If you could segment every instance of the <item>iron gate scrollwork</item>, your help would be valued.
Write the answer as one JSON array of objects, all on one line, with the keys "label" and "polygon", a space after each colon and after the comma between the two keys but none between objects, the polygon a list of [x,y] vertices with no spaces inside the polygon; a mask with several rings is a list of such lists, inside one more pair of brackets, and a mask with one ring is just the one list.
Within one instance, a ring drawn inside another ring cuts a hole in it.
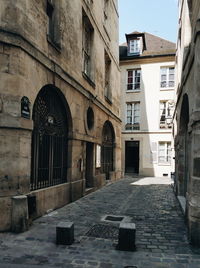
[{"label": "iron gate scrollwork", "polygon": [[59,95],[54,89],[50,88],[43,88],[36,99],[33,110],[33,114],[34,128],[32,136],[32,159],[31,182],[31,190],[34,190],[51,186],[63,183],[67,181],[67,135],[68,131],[67,124],[67,117],[64,105]]},{"label": "iron gate scrollwork", "polygon": [[110,171],[113,171],[114,169],[114,164],[113,166],[114,158],[114,132],[110,123],[108,122],[107,121],[104,125],[102,135],[102,146],[101,157],[102,163],[101,161],[102,168],[102,172],[106,174],[106,179],[110,179]]}]

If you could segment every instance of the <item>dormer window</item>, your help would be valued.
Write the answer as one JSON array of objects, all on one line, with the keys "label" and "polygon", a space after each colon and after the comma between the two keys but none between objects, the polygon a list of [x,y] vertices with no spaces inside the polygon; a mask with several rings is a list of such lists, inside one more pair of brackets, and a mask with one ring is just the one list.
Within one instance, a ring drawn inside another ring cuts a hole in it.
[{"label": "dormer window", "polygon": [[140,56],[146,48],[145,36],[144,33],[134,32],[134,33],[126,35],[127,45],[128,45],[127,50],[127,56]]},{"label": "dormer window", "polygon": [[132,54],[140,54],[140,39],[132,39],[134,40],[130,40],[129,43],[129,53]]}]

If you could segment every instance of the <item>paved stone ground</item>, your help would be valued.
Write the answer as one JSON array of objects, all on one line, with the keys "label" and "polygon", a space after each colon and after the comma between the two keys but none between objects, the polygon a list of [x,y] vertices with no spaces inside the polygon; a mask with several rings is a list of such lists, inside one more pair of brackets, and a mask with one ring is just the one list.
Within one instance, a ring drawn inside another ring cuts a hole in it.
[{"label": "paved stone ground", "polygon": [[[165,178],[135,178],[127,177],[119,181],[111,184],[93,193],[86,196],[81,199],[62,208],[52,212],[36,220],[27,232],[21,234],[3,233],[0,234],[0,268],[7,268],[64,267],[71,268],[89,267],[106,268],[179,268],[195,268],[200,267],[200,250],[191,247],[188,242],[187,237],[187,231],[179,205],[174,195],[170,180]],[[113,222],[105,221],[105,215],[126,216],[125,221],[130,221],[136,223],[136,244],[137,250],[133,252],[122,251],[116,250],[119,222]],[[55,245],[56,224],[63,221],[73,221],[75,225],[75,242],[70,246]]]}]

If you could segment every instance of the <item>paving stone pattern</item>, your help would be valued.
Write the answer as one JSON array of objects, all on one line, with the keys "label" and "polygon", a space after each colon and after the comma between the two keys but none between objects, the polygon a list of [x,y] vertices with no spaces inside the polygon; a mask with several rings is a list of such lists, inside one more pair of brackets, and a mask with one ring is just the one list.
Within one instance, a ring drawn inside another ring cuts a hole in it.
[{"label": "paving stone pattern", "polygon": [[[187,239],[187,231],[181,211],[171,185],[160,185],[161,178],[157,180],[157,185],[132,185],[132,183],[142,179],[127,177],[117,182],[110,184],[99,190],[86,196],[81,199],[62,208],[52,212],[34,221],[32,225],[28,231],[20,234],[4,233],[0,233],[0,267],[5,268],[44,267],[59,267],[76,268],[80,267],[115,268],[123,268],[127,267],[142,268],[195,268],[200,267],[200,250],[191,247]],[[126,221],[130,221],[136,223],[136,251],[132,252],[116,250],[119,223],[118,221],[108,222],[102,220],[106,215],[126,216]],[[75,241],[71,246],[61,245],[56,245],[56,225],[60,222],[66,221],[74,222]]]}]

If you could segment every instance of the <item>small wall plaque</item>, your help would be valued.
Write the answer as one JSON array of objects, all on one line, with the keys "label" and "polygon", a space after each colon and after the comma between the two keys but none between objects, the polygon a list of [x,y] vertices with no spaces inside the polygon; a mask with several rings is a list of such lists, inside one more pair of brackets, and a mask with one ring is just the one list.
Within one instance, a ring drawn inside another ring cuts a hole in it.
[{"label": "small wall plaque", "polygon": [[96,168],[100,168],[101,166],[101,146],[97,144],[96,147]]},{"label": "small wall plaque", "polygon": [[29,97],[23,96],[21,100],[21,117],[28,118],[26,119],[30,119],[30,102],[28,98]]}]

